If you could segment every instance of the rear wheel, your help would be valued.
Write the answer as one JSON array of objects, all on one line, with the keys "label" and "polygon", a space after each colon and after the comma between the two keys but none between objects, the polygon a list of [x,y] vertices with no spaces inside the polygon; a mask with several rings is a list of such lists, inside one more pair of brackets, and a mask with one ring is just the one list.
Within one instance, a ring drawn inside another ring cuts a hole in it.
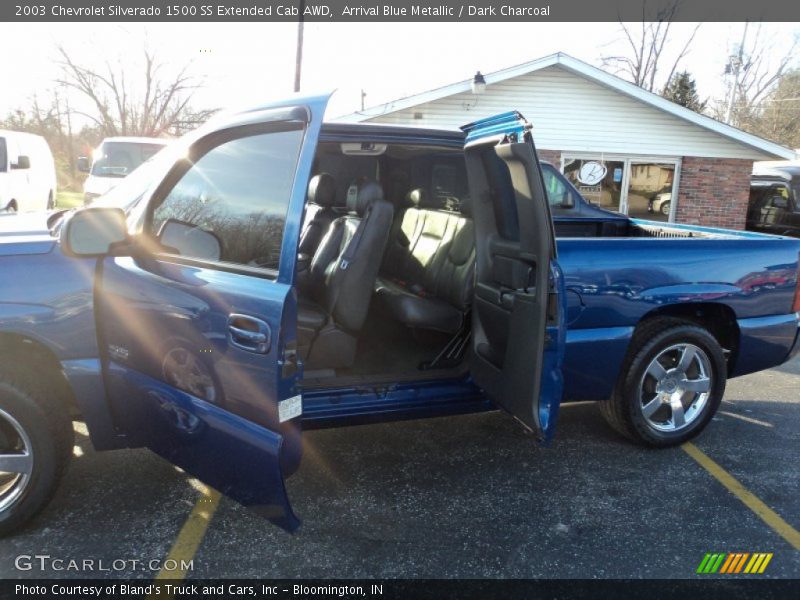
[{"label": "rear wheel", "polygon": [[69,463],[73,442],[72,424],[66,407],[50,396],[47,389],[37,384],[37,379],[20,371],[15,371],[6,364],[0,378],[0,536],[8,535],[21,527],[45,507],[55,491]]},{"label": "rear wheel", "polygon": [[676,319],[653,319],[634,334],[628,356],[611,399],[600,402],[601,412],[612,427],[626,437],[640,443],[657,447],[678,445],[699,434],[715,414],[724,393],[726,382],[726,363],[722,349],[715,337],[706,330],[692,323]]}]

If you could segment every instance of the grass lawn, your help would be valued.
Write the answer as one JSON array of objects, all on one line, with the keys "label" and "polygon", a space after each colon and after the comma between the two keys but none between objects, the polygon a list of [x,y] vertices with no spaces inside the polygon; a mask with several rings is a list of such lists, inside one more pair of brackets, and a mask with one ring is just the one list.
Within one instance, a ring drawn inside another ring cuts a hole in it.
[{"label": "grass lawn", "polygon": [[58,191],[56,199],[56,208],[71,208],[83,205],[83,193],[79,192],[74,192]]}]

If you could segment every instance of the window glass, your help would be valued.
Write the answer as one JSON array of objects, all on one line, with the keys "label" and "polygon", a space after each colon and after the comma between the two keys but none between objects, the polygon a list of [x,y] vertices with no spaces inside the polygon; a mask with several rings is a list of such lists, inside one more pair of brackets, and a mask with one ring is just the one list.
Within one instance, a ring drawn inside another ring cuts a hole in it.
[{"label": "window glass", "polygon": [[794,181],[791,186],[794,209],[795,212],[800,212],[800,181]]},{"label": "window glass", "polygon": [[627,199],[628,215],[635,218],[663,221],[668,221],[671,213],[672,197],[672,191],[675,168],[675,164],[645,163],[632,162],[630,166],[630,175]]},{"label": "window glass", "polygon": [[6,139],[6,150],[8,161],[9,169],[11,165],[12,165],[17,163],[18,157],[20,153],[18,144],[12,135],[12,137]]},{"label": "window glass", "polygon": [[549,204],[553,207],[559,208],[568,206],[568,200],[571,192],[558,173],[555,168],[546,164],[542,164],[542,171],[546,192],[548,196]]},{"label": "window glass", "polygon": [[213,148],[194,163],[154,211],[152,221],[152,231],[167,248],[167,252],[198,259],[227,262],[273,269],[278,268],[286,215],[303,134],[302,129],[254,135],[231,140]]},{"label": "window glass", "polygon": [[621,212],[620,202],[622,193],[623,172],[625,165],[624,161],[592,159],[565,159],[564,174],[586,200],[605,209]]},{"label": "window glass", "polygon": [[772,208],[784,209],[788,208],[789,191],[786,186],[781,185],[779,186],[774,186],[768,191],[765,207]]},{"label": "window glass", "polygon": [[164,146],[159,144],[132,142],[104,142],[95,153],[94,160],[91,170],[91,174],[97,177],[113,177],[120,178],[125,177],[150,158],[160,151]]},{"label": "window glass", "polygon": [[460,211],[463,202],[468,201],[469,195],[465,167],[463,157],[458,159],[434,163],[431,173],[431,187],[434,202],[436,206],[453,211]]}]

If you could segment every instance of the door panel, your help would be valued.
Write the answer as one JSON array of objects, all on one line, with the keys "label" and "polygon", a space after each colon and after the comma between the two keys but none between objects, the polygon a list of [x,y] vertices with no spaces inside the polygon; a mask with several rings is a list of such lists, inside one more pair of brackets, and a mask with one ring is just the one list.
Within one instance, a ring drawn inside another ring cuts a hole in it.
[{"label": "door panel", "polygon": [[185,159],[180,159],[154,190],[141,226],[144,230],[132,257],[108,257],[99,264],[96,310],[105,378],[115,422],[133,446],[145,446],[197,478],[290,531],[299,525],[285,493],[284,478],[297,469],[302,452],[299,420],[280,407],[288,399],[295,408],[301,374],[293,357],[296,344],[296,297],[293,284],[298,239],[307,186],[327,98],[313,98],[300,105],[275,105],[233,117],[228,123],[195,136]]},{"label": "door panel", "polygon": [[552,220],[529,127],[518,113],[507,113],[463,127],[467,134],[466,156],[472,195],[480,200],[474,206],[477,250],[476,289],[473,316],[473,358],[471,366],[473,377],[492,399],[528,428],[539,433],[544,441],[552,436],[563,387],[561,368],[565,346],[564,327],[566,300],[563,279],[555,259],[556,253]]},{"label": "door panel", "polygon": [[[127,258],[107,259],[103,272],[98,307],[103,325],[104,349],[108,352],[107,381],[114,417],[123,426],[132,446],[145,446],[215,488],[290,530],[300,524],[290,509],[282,478],[297,469],[301,453],[299,425],[294,422],[279,424],[278,401],[296,394],[296,375],[282,378],[280,348],[288,341],[277,339],[285,329],[284,305],[291,294],[289,286],[264,279],[182,265]],[[228,323],[231,314],[246,314],[267,324],[277,340],[266,354],[247,350],[232,341]]]}]

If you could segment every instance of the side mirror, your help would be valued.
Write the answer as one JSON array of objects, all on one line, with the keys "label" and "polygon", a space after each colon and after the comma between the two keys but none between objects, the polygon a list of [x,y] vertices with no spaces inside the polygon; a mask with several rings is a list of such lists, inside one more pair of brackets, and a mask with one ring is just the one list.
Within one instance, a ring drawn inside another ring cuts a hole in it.
[{"label": "side mirror", "polygon": [[76,211],[64,224],[60,233],[60,244],[65,254],[78,257],[102,257],[111,254],[114,249],[129,242],[125,213],[120,208],[92,207]]},{"label": "side mirror", "polygon": [[81,172],[85,173],[89,173],[91,167],[90,163],[89,158],[84,156],[77,159],[77,169]]},{"label": "side mirror", "polygon": [[11,164],[11,169],[29,169],[31,165],[29,156],[24,155],[19,155],[16,162]]},{"label": "side mirror", "polygon": [[166,252],[204,260],[219,261],[221,257],[222,244],[219,238],[214,234],[195,225],[174,219],[167,219],[159,230],[157,237]]}]

